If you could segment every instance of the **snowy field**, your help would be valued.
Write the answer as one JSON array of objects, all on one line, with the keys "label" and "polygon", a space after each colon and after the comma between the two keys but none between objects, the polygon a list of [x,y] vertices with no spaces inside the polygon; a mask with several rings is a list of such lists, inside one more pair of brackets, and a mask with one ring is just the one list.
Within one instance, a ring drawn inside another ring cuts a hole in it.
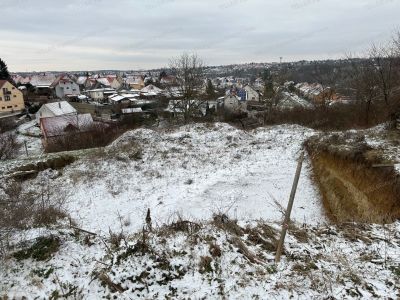
[{"label": "snowy field", "polygon": [[[372,298],[393,299],[400,297],[400,246],[399,223],[384,225],[355,224],[351,223],[331,225],[324,216],[318,193],[313,186],[307,157],[303,167],[292,215],[295,222],[289,228],[281,263],[273,264],[282,215],[282,206],[286,207],[302,142],[316,132],[297,126],[277,126],[245,132],[225,124],[195,124],[168,131],[140,129],[126,133],[103,151],[83,152],[79,159],[61,171],[44,171],[36,178],[25,182],[25,188],[37,190],[39,186],[50,186],[54,196],[67,199],[67,209],[78,226],[95,234],[75,229],[65,220],[49,228],[29,229],[14,233],[12,239],[15,248],[0,264],[0,296],[9,299],[298,299],[368,299]],[[37,237],[45,237],[53,243],[40,253],[51,253],[41,260],[32,254],[38,242]],[[150,207],[153,229],[144,232],[146,212]],[[16,255],[20,249],[25,257]]]},{"label": "snowy field", "polygon": [[[49,182],[54,188],[68,192],[68,209],[73,219],[83,228],[97,232],[108,232],[108,229],[117,230],[123,220],[130,231],[142,228],[148,207],[150,208],[153,220],[161,225],[177,215],[193,220],[208,219],[215,213],[222,213],[239,220],[253,220],[260,219],[272,221],[282,220],[279,204],[286,208],[302,142],[314,132],[298,126],[283,126],[263,128],[248,132],[238,130],[226,124],[206,125],[187,125],[180,129],[166,133],[147,129],[140,129],[126,133],[109,147],[107,156],[80,160],[65,169],[62,176]],[[319,196],[310,179],[310,171],[306,160],[300,180],[292,216],[297,222],[312,223],[324,222]],[[137,143],[141,149],[141,158],[131,160],[120,151],[121,145],[129,148],[132,143]]]}]

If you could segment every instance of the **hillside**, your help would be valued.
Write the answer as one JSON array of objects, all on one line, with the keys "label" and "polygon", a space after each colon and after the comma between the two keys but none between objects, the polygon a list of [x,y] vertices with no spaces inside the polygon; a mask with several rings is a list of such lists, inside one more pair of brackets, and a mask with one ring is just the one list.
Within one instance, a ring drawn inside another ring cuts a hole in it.
[{"label": "hillside", "polygon": [[[63,157],[72,157],[61,168],[48,169],[22,182],[21,194],[41,192],[42,197],[58,199],[69,216],[48,227],[27,228],[11,232],[9,236],[10,248],[0,267],[0,295],[11,297],[75,298],[170,299],[238,298],[243,299],[287,299],[291,297],[302,299],[330,297],[330,299],[384,297],[399,298],[399,222],[388,225],[373,225],[352,223],[332,224],[325,215],[320,195],[313,180],[309,157],[305,160],[296,197],[282,262],[277,265],[273,262],[283,213],[290,191],[298,157],[304,141],[318,132],[291,124],[243,131],[226,124],[193,124],[171,129],[139,129],[127,132],[106,148],[59,154]],[[55,164],[55,154],[11,161],[1,167],[4,175],[24,164],[33,166],[43,164],[43,160]]]}]

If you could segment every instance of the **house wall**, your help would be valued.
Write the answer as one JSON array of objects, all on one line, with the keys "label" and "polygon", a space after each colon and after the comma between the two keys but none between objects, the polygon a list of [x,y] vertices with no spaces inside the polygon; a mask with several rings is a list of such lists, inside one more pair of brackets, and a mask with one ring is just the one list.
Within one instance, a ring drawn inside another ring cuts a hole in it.
[{"label": "house wall", "polygon": [[114,89],[119,89],[121,87],[121,83],[116,79],[115,79],[111,82],[110,87]]},{"label": "house wall", "polygon": [[[53,117],[57,116],[45,105],[42,105],[40,109],[38,111],[35,116],[36,116],[36,120],[39,125],[40,123],[40,119],[42,118]],[[75,111],[74,113],[66,114],[67,115],[75,115],[77,114]]]},{"label": "house wall", "polygon": [[245,89],[247,93],[246,98],[246,100],[251,100],[258,101],[260,100],[259,93],[252,88],[248,86],[247,86],[243,89]]},{"label": "house wall", "polygon": [[79,87],[75,82],[71,81],[66,82],[62,81],[61,81],[56,85],[56,89],[55,89],[57,97],[60,98],[64,98],[66,94],[67,95],[79,95],[80,93]]},{"label": "house wall", "polygon": [[239,100],[235,97],[226,97],[224,100],[224,108],[227,110],[231,111],[236,110],[239,106]]},{"label": "house wall", "polygon": [[11,84],[11,83],[7,82],[0,88],[0,113],[18,112],[24,110],[25,108],[24,100],[22,92],[15,87]]},{"label": "house wall", "polygon": [[46,105],[42,105],[42,106],[38,111],[36,114],[36,119],[39,124],[41,118],[49,117],[53,117],[55,116],[54,113],[47,108]]},{"label": "house wall", "polygon": [[104,93],[101,91],[90,91],[91,92],[88,92],[91,99],[92,97],[92,99],[97,101],[99,100],[103,100],[104,98]]},{"label": "house wall", "polygon": [[78,95],[80,94],[80,90],[78,85],[75,83],[71,81],[69,82],[60,81],[56,86],[55,88],[55,92],[57,97],[62,99],[63,98],[67,95]]},{"label": "house wall", "polygon": [[143,83],[130,83],[129,85],[131,89],[137,89],[139,90],[145,87],[145,84]]}]

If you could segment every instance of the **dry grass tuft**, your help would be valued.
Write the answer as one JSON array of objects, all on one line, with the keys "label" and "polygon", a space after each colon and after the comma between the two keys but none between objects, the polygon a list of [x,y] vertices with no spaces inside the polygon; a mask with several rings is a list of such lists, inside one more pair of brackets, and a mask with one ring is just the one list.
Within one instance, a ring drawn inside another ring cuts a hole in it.
[{"label": "dry grass tuft", "polygon": [[213,219],[212,224],[218,228],[228,232],[235,235],[242,236],[245,234],[244,229],[242,228],[238,225],[236,220],[232,220],[227,217],[226,215],[222,214],[217,214],[213,216]]},{"label": "dry grass tuft", "polygon": [[201,258],[200,256],[199,268],[199,272],[202,274],[207,273],[211,273],[213,272],[212,263],[212,258],[209,256],[202,256]]}]

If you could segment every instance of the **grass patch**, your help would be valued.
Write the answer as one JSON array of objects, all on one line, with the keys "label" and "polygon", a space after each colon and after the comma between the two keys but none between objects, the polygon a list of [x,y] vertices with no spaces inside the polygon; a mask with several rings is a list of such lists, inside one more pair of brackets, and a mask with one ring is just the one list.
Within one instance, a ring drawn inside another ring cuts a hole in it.
[{"label": "grass patch", "polygon": [[52,236],[48,237],[39,237],[36,241],[31,247],[17,251],[13,255],[14,258],[19,261],[30,258],[34,259],[38,261],[43,261],[49,259],[54,253],[58,251],[60,246],[60,242],[59,238]]}]

